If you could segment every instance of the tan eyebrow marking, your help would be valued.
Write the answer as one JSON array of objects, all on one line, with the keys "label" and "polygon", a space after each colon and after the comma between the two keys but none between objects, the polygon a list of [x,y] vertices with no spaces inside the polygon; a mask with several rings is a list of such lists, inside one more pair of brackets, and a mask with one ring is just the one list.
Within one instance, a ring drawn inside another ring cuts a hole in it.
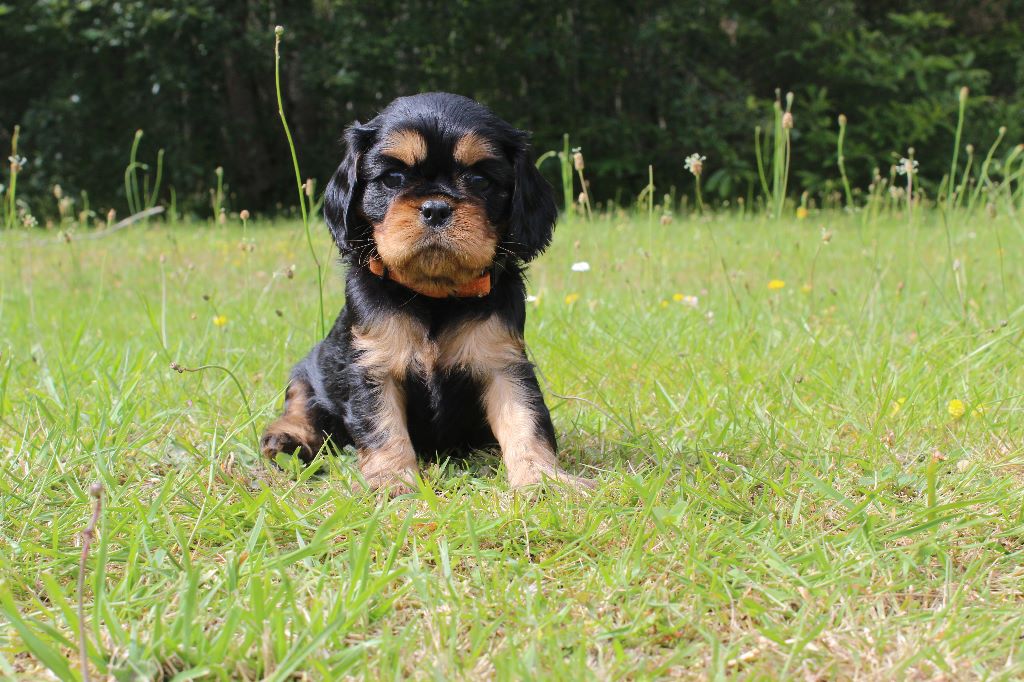
[{"label": "tan eyebrow marking", "polygon": [[474,132],[469,132],[459,139],[454,148],[454,159],[458,162],[466,166],[471,166],[485,159],[496,158],[496,153],[492,144],[481,136]]},{"label": "tan eyebrow marking", "polygon": [[387,138],[382,149],[382,153],[403,162],[408,166],[412,166],[426,159],[427,153],[427,144],[425,139],[419,132],[412,130],[402,130],[391,134]]}]

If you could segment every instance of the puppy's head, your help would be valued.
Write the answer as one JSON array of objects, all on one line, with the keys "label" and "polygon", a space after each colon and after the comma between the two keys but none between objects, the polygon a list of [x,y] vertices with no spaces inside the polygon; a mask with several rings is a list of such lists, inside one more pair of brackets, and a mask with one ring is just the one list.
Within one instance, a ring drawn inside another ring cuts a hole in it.
[{"label": "puppy's head", "polygon": [[432,286],[458,286],[477,277],[502,255],[529,262],[549,244],[557,213],[550,187],[537,171],[525,135],[471,99],[446,93],[429,93],[397,99],[370,122],[351,126],[345,133],[346,155],[325,190],[324,216],[342,253],[361,264],[379,256],[386,268],[401,273],[406,280]]}]

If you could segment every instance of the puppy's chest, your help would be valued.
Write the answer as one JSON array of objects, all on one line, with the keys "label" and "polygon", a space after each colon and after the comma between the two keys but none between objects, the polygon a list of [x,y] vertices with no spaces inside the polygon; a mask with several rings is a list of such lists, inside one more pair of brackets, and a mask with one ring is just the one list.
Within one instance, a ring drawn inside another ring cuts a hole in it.
[{"label": "puppy's chest", "polygon": [[485,379],[504,370],[524,357],[522,339],[496,317],[463,322],[445,327],[433,334],[420,322],[408,316],[394,315],[353,328],[353,347],[356,351],[356,362],[364,368],[370,376],[379,379],[389,377],[399,380],[411,375],[418,377],[426,383],[432,383],[432,379],[456,371],[467,373],[478,379]]}]

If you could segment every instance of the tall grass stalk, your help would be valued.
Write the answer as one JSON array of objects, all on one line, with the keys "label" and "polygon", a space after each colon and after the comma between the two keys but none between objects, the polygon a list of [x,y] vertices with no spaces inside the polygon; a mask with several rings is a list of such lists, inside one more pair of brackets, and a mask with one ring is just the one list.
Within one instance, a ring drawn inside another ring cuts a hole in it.
[{"label": "tall grass stalk", "polygon": [[766,199],[770,196],[770,191],[766,176],[761,137],[762,133],[762,129],[759,124],[754,131],[755,155],[758,174],[762,189],[763,195]]},{"label": "tall grass stalk", "polygon": [[17,206],[16,202],[17,190],[17,179],[21,169],[20,157],[18,155],[18,144],[20,132],[20,125],[15,125],[12,137],[11,146],[10,173],[8,185],[6,192],[6,210],[5,223],[8,228],[15,228],[17,221]]},{"label": "tall grass stalk", "polygon": [[146,209],[153,208],[156,204],[158,198],[160,187],[162,181],[163,169],[164,149],[158,149],[157,159],[156,174],[154,184],[152,191],[147,197],[145,207]]},{"label": "tall grass stalk", "polygon": [[572,159],[573,167],[579,178],[581,185],[581,197],[586,217],[588,221],[592,219],[592,210],[588,187],[583,173],[584,165],[584,160],[581,148],[577,148],[573,150]]},{"label": "tall grass stalk", "polygon": [[982,190],[992,185],[988,174],[992,159],[996,150],[1002,142],[1007,132],[1007,127],[1003,126],[999,128],[997,138],[989,150],[980,167],[978,181],[974,189],[968,202],[968,213],[972,212],[976,203],[980,197]]},{"label": "tall grass stalk", "polygon": [[280,73],[280,45],[284,30],[284,26],[276,26],[275,31],[274,56],[275,60],[275,87],[278,112],[288,144],[292,161],[306,241],[317,271],[317,275],[319,302],[319,329],[321,337],[326,335],[326,325],[323,295],[323,267],[316,252],[311,235],[309,215],[307,211],[306,199],[294,141],[284,112]]},{"label": "tall grass stalk", "polygon": [[852,193],[845,167],[844,143],[847,125],[847,117],[843,114],[839,114],[838,121],[839,131],[837,141],[837,163],[843,185],[847,209],[854,209]]},{"label": "tall grass stalk", "polygon": [[569,136],[566,132],[563,136],[563,149],[559,154],[563,194],[564,204],[564,208],[566,216],[571,215],[574,206],[573,189],[573,171],[570,150]]},{"label": "tall grass stalk", "polygon": [[124,178],[126,197],[130,215],[133,215],[142,210],[143,202],[140,193],[137,172],[139,169],[146,170],[146,166],[137,161],[138,150],[143,134],[143,130],[139,129],[135,132],[130,151],[129,163],[124,172]]},{"label": "tall grass stalk", "polygon": [[969,93],[969,89],[965,86],[959,90],[959,101],[958,120],[954,140],[954,147],[952,156],[947,189],[946,204],[947,211],[952,210],[956,190],[954,186],[957,173],[957,167],[959,150],[962,136],[966,105]]},{"label": "tall grass stalk", "polygon": [[793,125],[793,119],[791,111],[794,97],[792,91],[786,94],[784,110],[780,96],[777,90],[777,97],[773,107],[774,114],[771,199],[775,219],[781,218],[784,208],[787,189],[791,157],[791,132]]},{"label": "tall grass stalk", "polygon": [[213,219],[216,223],[219,219],[224,209],[224,186],[223,182],[224,170],[222,166],[215,167],[216,186],[212,191],[211,200],[211,204]]},{"label": "tall grass stalk", "polygon": [[908,156],[905,160],[901,161],[903,168],[903,173],[906,177],[906,195],[908,214],[908,222],[913,225],[914,213],[914,176],[916,172],[916,163],[914,158],[915,152],[915,148],[911,147],[908,150]]},{"label": "tall grass stalk", "polygon": [[968,188],[971,177],[971,170],[973,165],[974,153],[974,148],[973,144],[966,144],[965,149],[967,156],[967,161],[960,182],[957,186],[954,196],[954,204],[955,208],[961,208],[964,203],[964,197],[968,192]]}]

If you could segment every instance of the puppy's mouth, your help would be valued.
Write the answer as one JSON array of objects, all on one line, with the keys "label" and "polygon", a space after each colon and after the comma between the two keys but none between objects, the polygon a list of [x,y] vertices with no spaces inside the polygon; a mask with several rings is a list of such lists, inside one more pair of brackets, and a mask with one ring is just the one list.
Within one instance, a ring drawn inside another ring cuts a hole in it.
[{"label": "puppy's mouth", "polygon": [[437,220],[424,208],[432,199],[423,200],[399,198],[393,202],[382,222],[374,227],[374,238],[380,258],[389,269],[399,272],[408,280],[435,284],[460,285],[478,278],[493,262],[498,242],[497,231],[490,223],[482,206],[469,202],[451,202],[444,210],[444,219]]}]

